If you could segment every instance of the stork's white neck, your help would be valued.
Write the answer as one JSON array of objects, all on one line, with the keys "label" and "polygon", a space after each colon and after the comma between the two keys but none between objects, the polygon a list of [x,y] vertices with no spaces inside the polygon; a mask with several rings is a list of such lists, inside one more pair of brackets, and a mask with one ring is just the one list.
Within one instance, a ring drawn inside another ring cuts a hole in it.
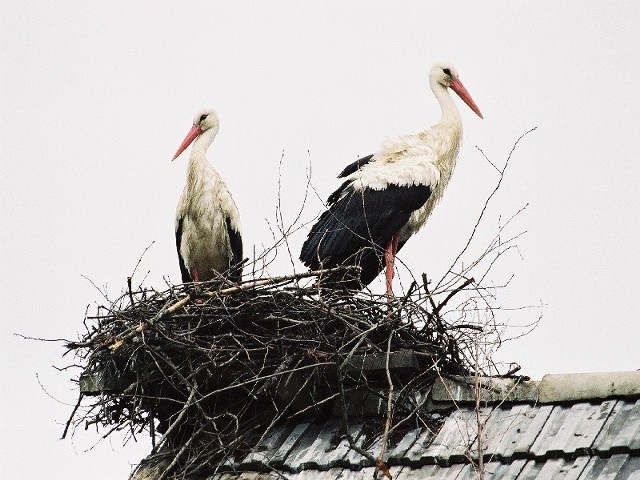
[{"label": "stork's white neck", "polygon": [[449,89],[437,82],[433,81],[430,86],[441,108],[442,114],[440,123],[456,124],[461,125],[461,119],[460,114],[450,94]]},{"label": "stork's white neck", "polygon": [[206,153],[216,136],[218,132],[217,128],[211,128],[202,132],[193,142],[191,151],[190,160],[194,160],[196,158],[206,161]]},{"label": "stork's white neck", "polygon": [[197,189],[201,186],[203,182],[209,182],[214,185],[217,174],[207,158],[207,151],[217,134],[217,129],[211,128],[203,132],[193,141],[190,154],[187,173],[187,189]]}]

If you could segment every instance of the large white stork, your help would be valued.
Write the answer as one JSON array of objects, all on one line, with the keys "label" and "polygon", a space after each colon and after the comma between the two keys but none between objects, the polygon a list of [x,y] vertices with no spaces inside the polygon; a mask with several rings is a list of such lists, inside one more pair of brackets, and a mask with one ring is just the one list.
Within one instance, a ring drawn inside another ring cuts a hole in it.
[{"label": "large white stork", "polygon": [[431,68],[429,75],[430,86],[442,110],[440,122],[424,131],[386,140],[376,153],[360,159],[345,168],[338,177],[345,179],[341,186],[328,197],[328,207],[311,230],[302,248],[300,260],[313,270],[341,265],[357,265],[362,268],[359,277],[346,277],[342,274],[321,279],[320,285],[360,289],[367,285],[386,267],[386,283],[388,300],[393,297],[392,284],[395,256],[409,238],[421,228],[441,197],[454,169],[462,137],[462,126],[460,114],[449,92],[449,87],[482,119],[482,114],[462,83],[454,66],[448,63],[438,63]]},{"label": "large white stork", "polygon": [[186,184],[177,208],[175,225],[176,243],[183,282],[201,282],[227,275],[230,280],[239,281],[241,276],[242,242],[238,209],[226,185],[219,174],[207,160],[206,152],[219,131],[219,118],[214,110],[203,110],[194,116],[193,125],[172,159],[173,161],[193,142],[189,161]]}]

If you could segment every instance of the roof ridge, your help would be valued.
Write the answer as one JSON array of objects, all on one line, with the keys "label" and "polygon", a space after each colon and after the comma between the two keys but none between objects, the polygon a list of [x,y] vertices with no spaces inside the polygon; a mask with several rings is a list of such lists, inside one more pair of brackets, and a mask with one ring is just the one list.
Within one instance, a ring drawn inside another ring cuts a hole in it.
[{"label": "roof ridge", "polygon": [[479,394],[481,404],[518,403],[540,403],[538,404],[599,400],[614,398],[640,398],[640,371],[618,371],[611,372],[548,374],[538,381],[530,380],[525,377],[506,378],[500,377],[447,376],[438,378],[432,387],[431,396],[435,409],[441,408],[446,404],[458,404],[475,403]]}]

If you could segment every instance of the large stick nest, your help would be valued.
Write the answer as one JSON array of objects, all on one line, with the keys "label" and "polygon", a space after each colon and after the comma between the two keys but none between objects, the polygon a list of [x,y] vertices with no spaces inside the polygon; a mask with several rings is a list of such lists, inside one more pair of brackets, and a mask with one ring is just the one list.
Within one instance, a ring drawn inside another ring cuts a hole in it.
[{"label": "large stick nest", "polygon": [[[465,329],[478,330],[474,325],[450,326],[440,315],[447,302],[474,282],[462,279],[437,305],[425,282],[421,285],[413,283],[407,294],[389,305],[385,298],[366,292],[345,294],[320,292],[316,286],[300,287],[300,280],[314,273],[250,281],[234,286],[217,283],[176,286],[160,292],[150,289],[130,290],[85,322],[88,331],[80,340],[66,345],[79,357],[83,372],[80,378],[81,395],[97,395],[81,414],[75,410],[69,423],[93,424],[111,431],[127,429],[134,434],[147,429],[154,439],[155,450],[179,452],[172,463],[173,478],[192,478],[212,471],[226,460],[239,458],[257,444],[276,423],[311,415],[323,417],[334,413],[342,417],[347,428],[350,417],[366,415],[348,402],[351,392],[380,397],[393,382],[393,418],[388,418],[387,432],[426,423],[430,420],[421,418],[420,397],[439,374],[468,374],[474,367],[465,339]],[[381,433],[382,419],[372,433]],[[155,445],[156,434],[162,434],[161,440]]]}]

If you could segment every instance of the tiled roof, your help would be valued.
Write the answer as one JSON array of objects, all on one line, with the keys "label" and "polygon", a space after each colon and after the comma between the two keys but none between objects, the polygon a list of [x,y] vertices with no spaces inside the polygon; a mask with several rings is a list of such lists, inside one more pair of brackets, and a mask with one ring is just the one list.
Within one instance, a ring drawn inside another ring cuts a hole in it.
[{"label": "tiled roof", "polygon": [[[440,430],[434,433],[425,428],[416,428],[407,432],[388,447],[385,459],[394,479],[403,480],[431,478],[464,480],[477,478],[477,464],[481,457],[488,479],[640,479],[640,371],[598,374],[549,375],[539,382],[517,382],[513,380],[489,379],[482,385],[482,405],[477,413],[470,385],[459,379],[440,380],[432,389],[430,401],[436,410],[457,405],[445,418]],[[313,421],[277,426],[253,452],[233,465],[235,472],[213,475],[208,480],[305,479],[372,479],[375,468],[368,459],[350,449],[346,438],[339,436],[341,424],[339,418],[330,418],[320,422]],[[380,438],[364,447],[365,422],[351,424],[351,433],[358,443],[376,458],[380,451]],[[478,436],[479,424],[483,434]]]}]

